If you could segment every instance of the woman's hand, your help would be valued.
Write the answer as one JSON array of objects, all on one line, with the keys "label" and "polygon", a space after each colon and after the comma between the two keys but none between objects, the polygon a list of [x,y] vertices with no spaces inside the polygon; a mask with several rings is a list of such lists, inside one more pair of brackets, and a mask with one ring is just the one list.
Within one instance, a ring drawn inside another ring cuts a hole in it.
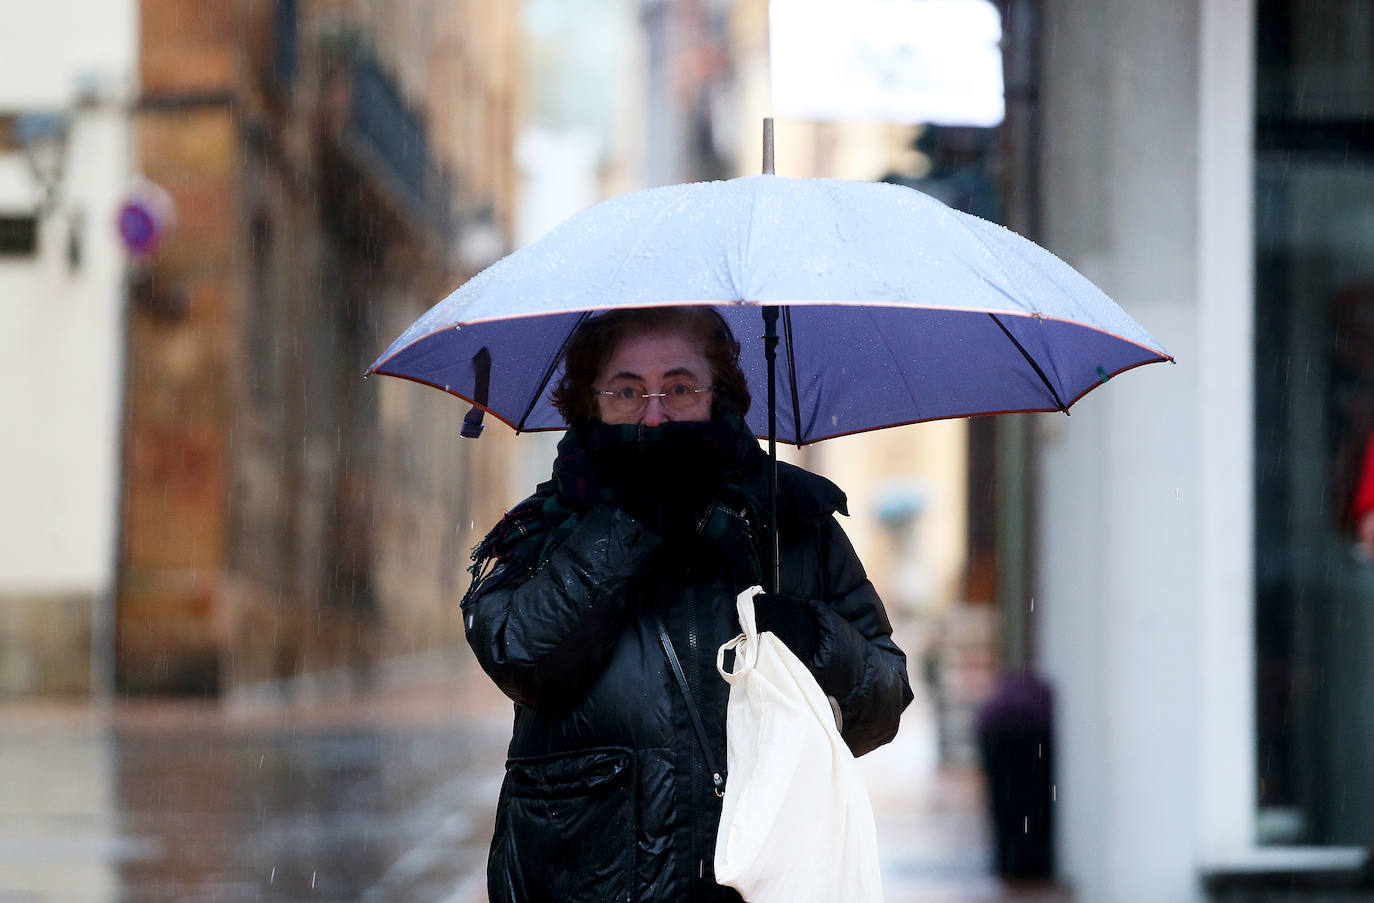
[{"label": "woman's hand", "polygon": [[599,453],[597,479],[602,486],[610,489],[612,504],[655,533],[660,533],[661,519],[660,476],[654,462],[638,448],[630,443],[606,449]]},{"label": "woman's hand", "polygon": [[533,573],[519,579],[495,580],[475,590],[463,604],[467,639],[483,669],[510,698],[524,706],[563,710],[577,703],[600,674],[625,629],[627,615],[638,602],[636,582],[661,543],[640,524],[609,506],[599,505],[592,508]]},{"label": "woman's hand", "polygon": [[802,599],[782,593],[762,593],[754,597],[756,621],[759,630],[774,633],[803,664],[813,658],[818,650],[819,632],[813,613]]},{"label": "woman's hand", "polygon": [[680,542],[694,531],[712,499],[716,477],[705,465],[698,453],[689,446],[672,443],[656,443],[640,448],[628,447],[611,456],[604,455],[604,479],[611,488],[614,504],[669,542]]}]

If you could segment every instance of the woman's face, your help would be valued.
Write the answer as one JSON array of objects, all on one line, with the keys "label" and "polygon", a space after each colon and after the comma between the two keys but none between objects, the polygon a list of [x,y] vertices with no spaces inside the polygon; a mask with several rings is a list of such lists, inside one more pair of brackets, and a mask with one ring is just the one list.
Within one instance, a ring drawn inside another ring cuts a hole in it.
[{"label": "woman's face", "polygon": [[[697,422],[710,420],[713,376],[699,342],[687,335],[676,332],[659,332],[628,336],[616,346],[597,375],[594,389],[601,393],[597,397],[600,419],[607,424],[634,423],[657,427],[666,421]],[[672,399],[661,397],[661,393],[669,393]],[[642,395],[653,396],[643,400]]]}]

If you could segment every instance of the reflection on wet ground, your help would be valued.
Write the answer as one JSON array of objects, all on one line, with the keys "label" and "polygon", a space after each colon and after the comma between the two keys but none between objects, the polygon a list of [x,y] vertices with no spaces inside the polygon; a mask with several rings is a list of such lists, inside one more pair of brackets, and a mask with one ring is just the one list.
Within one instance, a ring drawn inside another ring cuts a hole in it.
[{"label": "reflection on wet ground", "polygon": [[[484,863],[509,727],[510,707],[468,663],[449,668],[443,676],[315,704],[123,704],[114,706],[13,704],[0,707],[0,902],[115,903],[229,901],[484,901]],[[928,709],[917,700],[896,742],[864,759],[876,807],[888,902],[989,903],[1000,901],[1064,903],[1068,896],[1050,887],[1010,888],[989,876],[980,781],[975,771],[936,768]]]},{"label": "reflection on wet ground", "polygon": [[466,725],[446,730],[412,730],[399,734],[367,728],[255,735],[151,734],[118,730],[114,774],[121,833],[155,855],[132,857],[119,866],[119,885],[140,900],[445,900],[479,873],[486,845],[484,812],[496,794],[492,750],[501,750],[501,736]]},{"label": "reflection on wet ground", "polygon": [[109,707],[62,705],[0,707],[0,901],[243,901],[348,900],[481,901],[482,873],[509,726],[509,706],[455,675],[343,702],[311,705],[123,704]]}]

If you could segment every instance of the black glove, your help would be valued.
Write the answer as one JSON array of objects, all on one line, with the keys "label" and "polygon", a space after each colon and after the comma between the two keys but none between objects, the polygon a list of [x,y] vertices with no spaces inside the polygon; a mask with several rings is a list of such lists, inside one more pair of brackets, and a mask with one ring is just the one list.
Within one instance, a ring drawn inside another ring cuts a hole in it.
[{"label": "black glove", "polygon": [[614,504],[669,542],[686,543],[698,532],[719,478],[703,466],[699,457],[694,457],[689,450],[670,443],[652,443],[641,447],[630,446],[602,456],[600,476],[603,484],[611,487]]},{"label": "black glove", "polygon": [[660,532],[661,506],[659,486],[660,479],[654,462],[636,445],[627,443],[604,450],[598,454],[596,477],[598,484],[611,490],[611,503],[654,532]]},{"label": "black glove", "polygon": [[819,643],[819,629],[811,609],[802,599],[782,593],[761,593],[754,598],[757,628],[761,632],[766,631],[774,633],[798,659],[805,663],[810,661],[817,654]]},{"label": "black glove", "polygon": [[718,473],[707,465],[699,448],[687,438],[676,441],[666,441],[646,447],[644,454],[645,467],[653,473],[655,495],[658,501],[658,530],[667,542],[689,542],[701,532],[702,523],[720,480]]}]

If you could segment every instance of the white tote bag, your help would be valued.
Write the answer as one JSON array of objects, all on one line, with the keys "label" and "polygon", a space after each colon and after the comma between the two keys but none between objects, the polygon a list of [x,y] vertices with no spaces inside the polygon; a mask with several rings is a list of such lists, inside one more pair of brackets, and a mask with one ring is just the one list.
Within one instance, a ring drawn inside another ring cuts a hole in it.
[{"label": "white tote bag", "polygon": [[[741,592],[736,601],[742,633],[718,649],[717,668],[731,686],[727,711],[727,780],[714,861],[717,882],[736,888],[749,903],[881,903],[882,895],[874,819],[867,789],[856,760],[839,734],[828,699],[808,670],[774,634],[757,632],[753,597],[763,590],[756,586]],[[725,652],[735,650],[732,672],[725,669]]]}]

